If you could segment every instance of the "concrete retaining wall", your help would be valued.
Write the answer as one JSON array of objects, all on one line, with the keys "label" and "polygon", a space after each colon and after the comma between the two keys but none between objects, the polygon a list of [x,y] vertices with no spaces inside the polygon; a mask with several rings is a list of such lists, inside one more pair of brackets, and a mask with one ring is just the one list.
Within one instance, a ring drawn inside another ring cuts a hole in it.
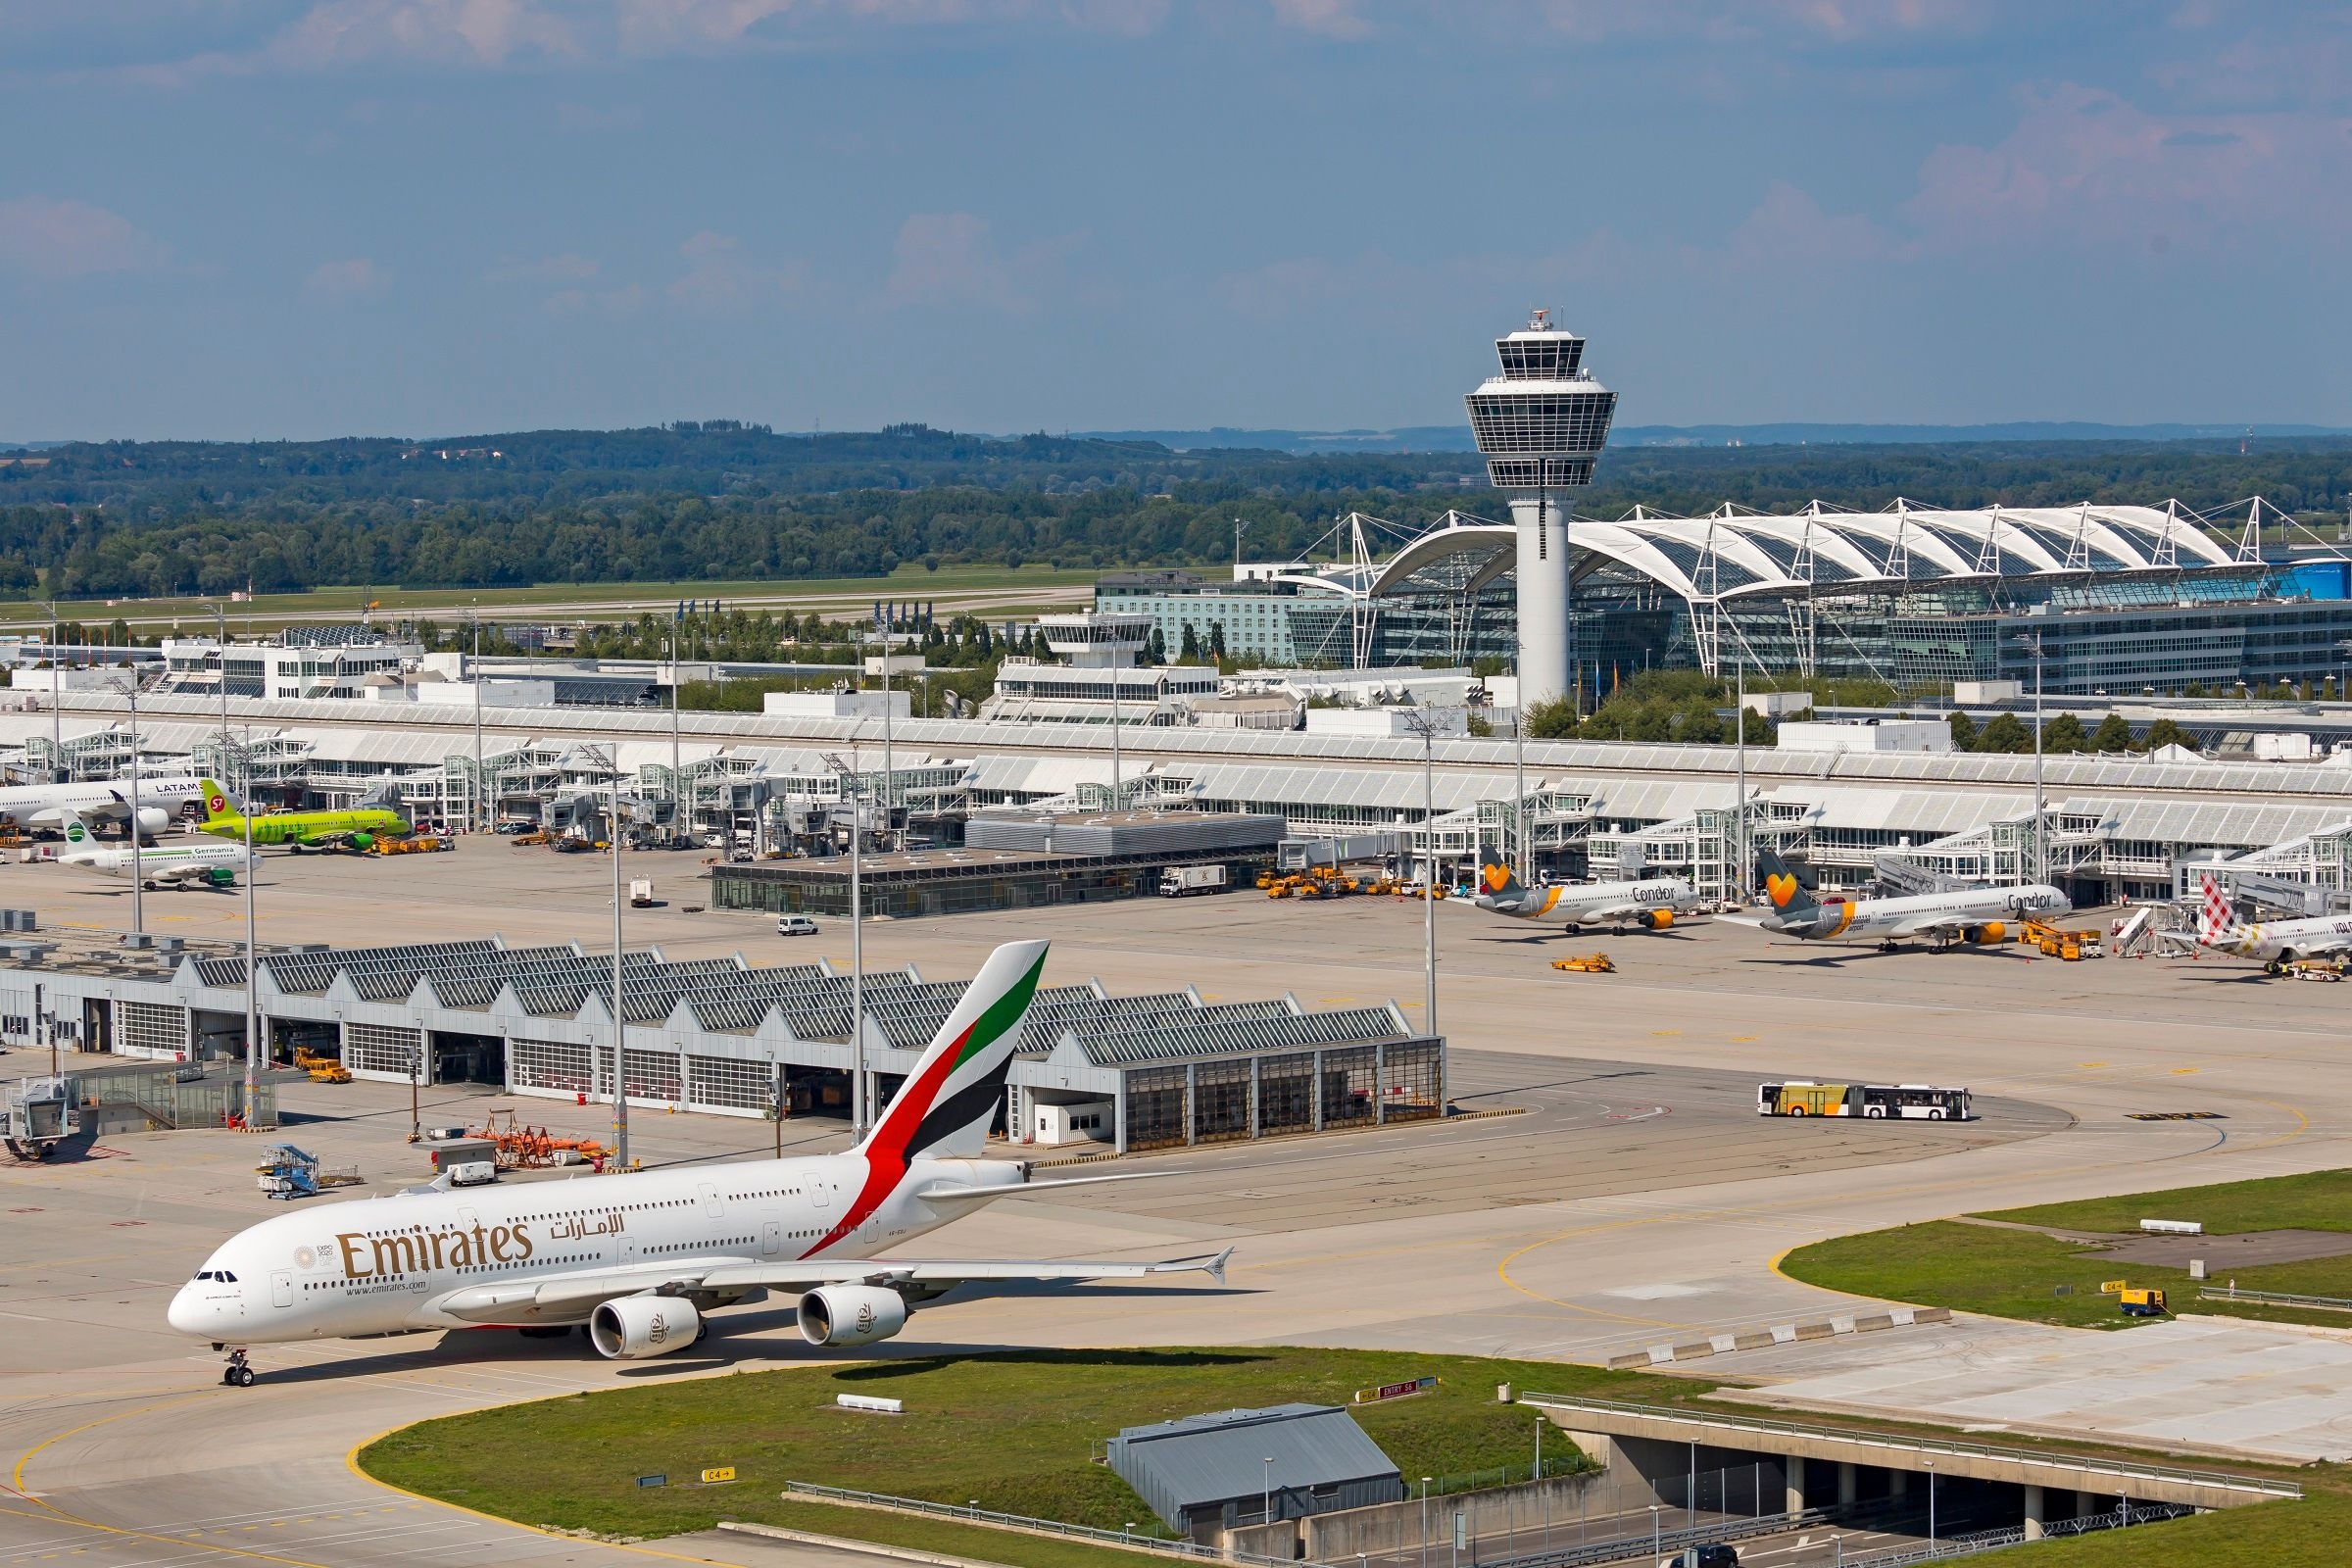
[{"label": "concrete retaining wall", "polygon": [[[1346,1562],[1360,1553],[1376,1556],[1419,1548],[1423,1541],[1423,1501],[1417,1496],[1405,1501],[1331,1512],[1228,1532],[1226,1544],[1235,1549],[1278,1557],[1300,1555],[1321,1562]],[[1474,1493],[1432,1496],[1426,1501],[1430,1542],[1451,1543],[1454,1512],[1467,1513],[1466,1527],[1473,1538],[1516,1531],[1532,1534],[1579,1517],[1580,1509],[1596,1507],[1604,1473],[1596,1471]]]}]

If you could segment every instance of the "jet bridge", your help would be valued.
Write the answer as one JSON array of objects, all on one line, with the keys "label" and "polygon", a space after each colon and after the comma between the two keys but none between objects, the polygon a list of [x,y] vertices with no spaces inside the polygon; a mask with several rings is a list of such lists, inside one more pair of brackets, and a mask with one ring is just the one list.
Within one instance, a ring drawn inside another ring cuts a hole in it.
[{"label": "jet bridge", "polygon": [[0,1101],[0,1144],[19,1159],[33,1160],[45,1158],[54,1147],[81,1131],[77,1089],[72,1076],[26,1078],[10,1085],[5,1099]]}]

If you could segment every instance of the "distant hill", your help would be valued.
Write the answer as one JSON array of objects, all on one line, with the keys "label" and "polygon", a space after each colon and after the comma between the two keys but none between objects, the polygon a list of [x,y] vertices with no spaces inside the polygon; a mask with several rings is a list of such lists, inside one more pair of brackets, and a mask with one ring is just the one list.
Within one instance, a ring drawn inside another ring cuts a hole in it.
[{"label": "distant hill", "polygon": [[[2244,423],[2121,425],[2080,421],[2016,421],[1973,425],[1800,423],[1621,426],[1612,432],[1611,447],[1768,446],[1773,445],[1903,445],[2082,441],[2129,441],[2239,440],[2250,430]],[[1298,454],[1471,452],[1476,449],[1466,424],[1329,431],[1241,427],[1076,432],[1079,438],[1118,442],[1149,442],[1182,452],[1222,449],[1256,449]],[[2255,439],[2350,435],[2352,429],[2306,424],[2254,424],[2250,429]]]}]

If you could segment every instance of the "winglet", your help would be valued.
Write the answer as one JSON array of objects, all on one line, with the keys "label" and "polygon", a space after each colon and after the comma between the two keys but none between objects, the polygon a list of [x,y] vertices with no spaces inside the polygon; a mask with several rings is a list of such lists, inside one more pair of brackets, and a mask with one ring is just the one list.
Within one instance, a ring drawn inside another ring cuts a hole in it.
[{"label": "winglet", "polygon": [[1205,1270],[1219,1287],[1225,1286],[1227,1265],[1237,1249],[1233,1247],[1229,1246],[1208,1262]]}]

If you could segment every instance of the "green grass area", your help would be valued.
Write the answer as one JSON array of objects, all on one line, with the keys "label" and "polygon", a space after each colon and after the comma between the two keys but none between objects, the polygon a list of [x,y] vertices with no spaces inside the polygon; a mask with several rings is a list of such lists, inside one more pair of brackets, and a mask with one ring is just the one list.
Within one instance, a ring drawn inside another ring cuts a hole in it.
[{"label": "green grass area", "polygon": [[1880,1298],[2077,1327],[2116,1328],[2130,1323],[2099,1291],[2101,1282],[2127,1276],[2136,1285],[2144,1274],[2166,1273],[2185,1282],[2185,1273],[2124,1267],[2112,1259],[2078,1256],[2079,1247],[2034,1233],[1940,1221],[1829,1240],[1793,1250],[1780,1264],[1788,1276],[1824,1288]]},{"label": "green grass area", "polygon": [[[1161,1525],[1107,1465],[1095,1462],[1102,1441],[1125,1427],[1190,1414],[1295,1400],[1346,1404],[1356,1389],[1432,1374],[1442,1379],[1434,1392],[1358,1408],[1358,1422],[1407,1475],[1459,1476],[1515,1464],[1523,1477],[1533,1455],[1534,1412],[1495,1402],[1495,1384],[1636,1398],[1703,1393],[1706,1383],[1660,1388],[1655,1381],[1556,1364],[1348,1350],[1248,1348],[1226,1350],[1026,1351],[808,1368],[671,1382],[459,1415],[407,1428],[368,1446],[359,1458],[368,1473],[410,1490],[535,1526],[651,1537],[710,1528],[722,1517],[795,1526],[778,1494],[785,1480],[802,1480],[1096,1525],[1162,1533]],[[905,1417],[845,1412],[833,1406],[842,1392],[903,1398]],[[889,1516],[832,1508],[830,1530],[876,1540],[849,1527]],[[740,1481],[718,1489],[692,1484],[706,1467],[735,1466]],[[640,1490],[636,1477],[663,1473],[677,1485]],[[1553,1432],[1545,1455],[1555,1462],[1571,1450]],[[533,1464],[518,1468],[511,1456],[528,1450]]]},{"label": "green grass area", "polygon": [[2284,1229],[2352,1231],[2352,1169],[2330,1171],[2034,1206],[1988,1213],[1981,1217],[2087,1233],[2134,1233],[2142,1217],[2200,1221],[2208,1233],[2227,1234]]},{"label": "green grass area", "polygon": [[[1940,1221],[1836,1239],[1794,1250],[1781,1264],[1791,1277],[1829,1289],[1881,1298],[2075,1327],[2123,1328],[2150,1320],[2126,1318],[2098,1286],[2113,1279],[2165,1289],[2172,1312],[2238,1316],[2352,1328],[2352,1312],[2201,1299],[2185,1269],[2128,1262],[2038,1233]],[[2241,1289],[2352,1299],[2352,1256],[2233,1268],[2205,1284],[2216,1289],[2233,1279]]]},{"label": "green grass area", "polygon": [[2303,1500],[2270,1502],[2173,1521],[2009,1548],[2007,1557],[1991,1552],[1983,1560],[2047,1568],[2338,1568],[2352,1557],[2352,1492],[2337,1466],[2305,1469],[2295,1477],[2307,1488]]},{"label": "green grass area", "polygon": [[[1057,569],[1045,563],[1016,568],[998,565],[947,565],[929,572],[916,564],[904,564],[887,577],[729,581],[550,583],[516,587],[413,589],[387,585],[325,586],[305,593],[261,595],[252,601],[223,606],[235,630],[250,618],[257,626],[280,624],[286,617],[343,612],[356,615],[371,600],[382,614],[431,611],[444,615],[477,603],[485,612],[526,610],[537,605],[661,602],[677,599],[888,597],[925,598],[947,592],[1040,590],[1091,586],[1097,574],[1090,569]],[[100,625],[119,616],[148,624],[159,618],[183,617],[193,631],[212,618],[211,598],[175,598],[62,601],[57,607],[61,619]],[[0,601],[0,622],[47,626],[50,608],[46,600]]]}]

